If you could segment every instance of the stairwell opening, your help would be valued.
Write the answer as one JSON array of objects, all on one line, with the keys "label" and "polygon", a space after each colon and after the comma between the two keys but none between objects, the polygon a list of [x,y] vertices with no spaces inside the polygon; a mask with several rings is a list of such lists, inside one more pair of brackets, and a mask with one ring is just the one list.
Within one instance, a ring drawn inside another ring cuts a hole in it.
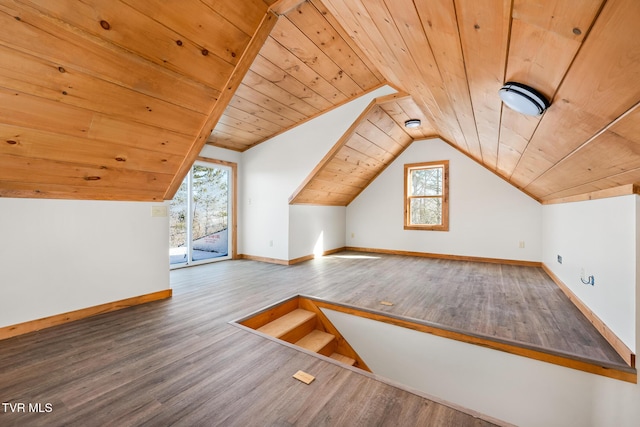
[{"label": "stairwell opening", "polygon": [[335,303],[308,296],[297,295],[276,303],[231,323],[268,338],[280,341],[306,351],[328,357],[332,360],[370,372],[374,373],[363,359],[328,318],[323,310],[335,311],[453,340],[475,345],[586,372],[633,383],[637,383],[637,371],[633,368],[596,363],[574,355],[557,352],[522,343],[516,343],[453,329],[423,321],[395,316],[387,313]]},{"label": "stairwell opening", "polygon": [[300,296],[295,296],[230,323],[244,327],[251,331],[262,335],[266,337],[288,343],[297,347],[329,358],[334,361],[370,372],[372,371],[328,319],[312,299]]}]

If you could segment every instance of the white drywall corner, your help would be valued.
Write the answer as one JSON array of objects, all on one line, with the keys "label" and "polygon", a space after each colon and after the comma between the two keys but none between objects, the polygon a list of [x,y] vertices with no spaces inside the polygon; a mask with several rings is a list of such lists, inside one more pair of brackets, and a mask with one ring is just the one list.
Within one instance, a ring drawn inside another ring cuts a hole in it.
[{"label": "white drywall corner", "polygon": [[[290,220],[289,198],[320,161],[338,141],[354,121],[374,98],[396,92],[391,87],[384,86],[256,146],[242,153],[241,190],[241,222],[243,226],[243,235],[241,242],[243,253],[256,256],[286,260],[301,256],[300,248],[309,246],[312,242],[301,242],[292,252],[289,247]],[[324,212],[307,209],[307,214],[322,217]],[[298,233],[314,239],[313,233]],[[299,222],[296,222],[294,231],[299,230]],[[333,229],[328,234],[334,235]]]}]

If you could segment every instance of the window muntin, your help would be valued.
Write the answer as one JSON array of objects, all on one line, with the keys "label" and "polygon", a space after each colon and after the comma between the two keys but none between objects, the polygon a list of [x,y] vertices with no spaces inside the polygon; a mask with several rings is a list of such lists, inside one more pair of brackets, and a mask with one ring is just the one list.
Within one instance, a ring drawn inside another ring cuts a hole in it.
[{"label": "window muntin", "polygon": [[405,165],[405,229],[448,231],[448,161],[431,162]]}]

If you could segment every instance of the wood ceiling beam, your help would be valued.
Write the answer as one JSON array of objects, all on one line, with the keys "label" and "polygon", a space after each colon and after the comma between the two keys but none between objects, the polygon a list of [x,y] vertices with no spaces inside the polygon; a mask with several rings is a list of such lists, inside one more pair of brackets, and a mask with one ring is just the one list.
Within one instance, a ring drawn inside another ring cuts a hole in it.
[{"label": "wood ceiling beam", "polygon": [[306,2],[306,0],[277,0],[271,5],[270,10],[279,15],[284,15],[301,4]]},{"label": "wood ceiling beam", "polygon": [[165,200],[172,199],[179,187],[186,174],[198,156],[215,126],[243,79],[277,21],[277,15],[272,12],[267,12],[248,45],[243,53],[223,90],[221,95],[215,103],[198,135],[192,144],[184,161],[172,181],[164,195]]},{"label": "wood ceiling beam", "polygon": [[562,197],[553,199],[545,200],[541,203],[545,205],[593,200],[604,198],[616,197],[635,194],[640,195],[640,183],[628,184],[616,187],[581,194],[573,196]]},{"label": "wood ceiling beam", "polygon": [[543,173],[526,188],[540,195],[544,199],[555,193],[572,188],[594,183],[606,178],[611,178],[621,174],[625,174],[640,168],[640,136],[636,132],[637,125],[632,128],[633,132],[625,132],[625,126],[629,123],[633,124],[640,122],[640,101],[631,108],[606,126]]}]

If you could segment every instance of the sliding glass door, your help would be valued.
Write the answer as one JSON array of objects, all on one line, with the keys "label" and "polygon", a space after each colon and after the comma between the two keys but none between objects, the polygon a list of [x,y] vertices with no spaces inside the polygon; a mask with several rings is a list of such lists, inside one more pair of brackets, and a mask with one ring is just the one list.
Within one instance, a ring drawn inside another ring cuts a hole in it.
[{"label": "sliding glass door", "polygon": [[230,168],[220,165],[197,162],[190,170],[170,204],[170,261],[171,267],[183,266],[230,258],[231,250],[231,233],[228,232],[231,227],[231,174]]},{"label": "sliding glass door", "polygon": [[190,172],[180,186],[170,203],[170,265],[175,265],[186,264],[189,258],[188,252],[189,248],[188,244],[189,240],[187,229],[189,217],[189,188]]}]

